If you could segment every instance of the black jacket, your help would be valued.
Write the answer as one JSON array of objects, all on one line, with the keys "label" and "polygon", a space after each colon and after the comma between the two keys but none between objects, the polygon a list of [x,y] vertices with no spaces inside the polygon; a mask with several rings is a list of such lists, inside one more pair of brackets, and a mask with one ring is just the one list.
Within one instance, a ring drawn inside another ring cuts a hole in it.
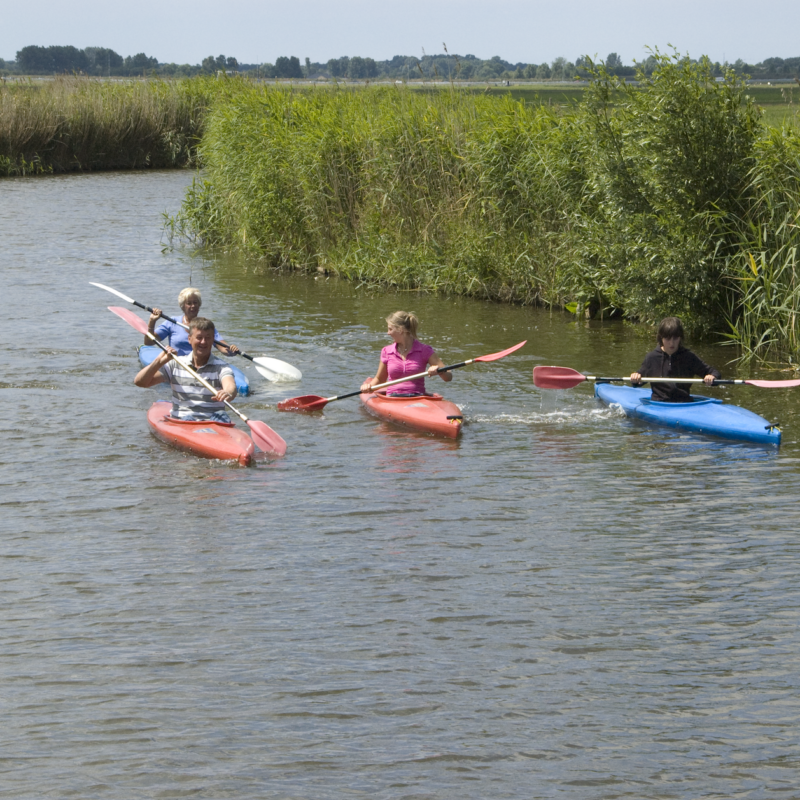
[{"label": "black jacket", "polygon": [[[716,378],[721,378],[721,373],[713,367],[708,365],[692,352],[681,345],[671,357],[659,347],[647,354],[642,365],[638,371],[643,377],[671,377],[680,378],[703,377],[709,373]],[[669,402],[691,402],[691,396],[688,388],[691,384],[680,384],[661,382],[651,383],[653,400]]]}]

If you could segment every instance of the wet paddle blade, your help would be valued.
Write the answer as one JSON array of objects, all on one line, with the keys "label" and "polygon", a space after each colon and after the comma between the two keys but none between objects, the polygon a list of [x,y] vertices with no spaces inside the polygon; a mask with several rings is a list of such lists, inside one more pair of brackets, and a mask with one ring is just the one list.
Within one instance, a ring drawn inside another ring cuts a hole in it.
[{"label": "wet paddle blade", "polygon": [[90,285],[100,288],[113,294],[129,303],[134,304],[135,302],[133,299],[114,289],[108,286],[99,283],[91,282],[90,281]]},{"label": "wet paddle blade", "polygon": [[512,347],[500,352],[483,356],[477,357],[472,360],[475,362],[489,362],[498,360],[522,348],[527,343],[527,339]]},{"label": "wet paddle blade", "polygon": [[587,380],[586,376],[570,368],[554,366],[538,366],[533,368],[533,382],[537,387],[547,389],[567,389],[572,388]]},{"label": "wet paddle blade", "polygon": [[778,381],[768,380],[745,380],[744,384],[755,386],[761,388],[792,388],[800,386],[800,380],[782,380]]},{"label": "wet paddle blade", "polygon": [[146,334],[148,331],[148,327],[144,320],[128,309],[120,307],[108,307],[108,309],[133,327],[142,334]]},{"label": "wet paddle blade", "polygon": [[256,357],[252,359],[256,369],[262,377],[272,382],[284,382],[299,381],[303,378],[300,370],[284,361],[268,357]]},{"label": "wet paddle blade", "polygon": [[320,410],[329,402],[328,399],[315,395],[307,395],[287,399],[280,401],[277,405],[278,411],[294,411],[299,412]]},{"label": "wet paddle blade", "polygon": [[252,437],[256,445],[263,451],[268,454],[280,457],[284,456],[287,450],[287,445],[284,439],[265,423],[261,421],[247,419],[247,424],[251,431]]}]

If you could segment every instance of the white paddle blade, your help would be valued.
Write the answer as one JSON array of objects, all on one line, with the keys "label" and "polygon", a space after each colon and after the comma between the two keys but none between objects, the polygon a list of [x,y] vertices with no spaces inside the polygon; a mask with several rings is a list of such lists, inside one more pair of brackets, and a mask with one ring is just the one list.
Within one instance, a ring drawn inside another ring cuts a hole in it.
[{"label": "white paddle blade", "polygon": [[295,367],[281,360],[268,357],[257,357],[253,359],[256,370],[266,379],[272,382],[290,382],[299,381],[303,378],[301,371]]}]

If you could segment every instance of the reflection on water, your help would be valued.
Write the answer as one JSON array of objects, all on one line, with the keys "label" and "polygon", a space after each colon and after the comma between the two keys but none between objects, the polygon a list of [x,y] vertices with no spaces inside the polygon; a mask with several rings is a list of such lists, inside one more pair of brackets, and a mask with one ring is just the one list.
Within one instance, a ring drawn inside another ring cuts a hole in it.
[{"label": "reflection on water", "polygon": [[[146,173],[0,181],[0,240],[10,343],[2,352],[3,448],[0,454],[0,564],[5,603],[0,668],[4,688],[1,797],[405,798],[553,798],[792,797],[796,792],[800,548],[796,542],[799,415],[794,393],[742,387],[718,394],[784,425],[781,450],[711,440],[636,424],[594,400],[590,386],[544,393],[530,382],[534,364],[558,364],[599,374],[629,374],[652,343],[637,328],[467,300],[367,290],[331,279],[271,273],[233,258],[216,260],[161,250],[161,211],[176,209],[190,174]],[[195,458],[166,447],[148,434],[145,410],[164,391],[135,389],[137,336],[105,310],[109,300],[87,282],[100,281],[150,304],[170,307],[185,284],[202,289],[205,313],[246,352],[281,358],[303,370],[303,384],[267,384],[246,365],[255,394],[237,402],[247,415],[268,422],[290,443],[288,457],[246,469]],[[386,424],[364,413],[357,398],[332,403],[319,415],[278,413],[277,401],[300,394],[334,395],[357,389],[386,342],[383,318],[398,307],[417,312],[422,334],[449,364],[531,340],[519,355],[458,370],[444,392],[465,411],[461,440],[439,440]],[[728,351],[700,345],[705,360],[725,366]]]}]

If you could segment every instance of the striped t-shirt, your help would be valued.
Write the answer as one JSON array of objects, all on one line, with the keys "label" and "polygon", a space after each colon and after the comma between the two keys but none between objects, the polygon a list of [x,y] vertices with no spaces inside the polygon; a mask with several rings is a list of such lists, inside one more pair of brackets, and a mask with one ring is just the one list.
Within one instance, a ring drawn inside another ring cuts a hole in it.
[{"label": "striped t-shirt", "polygon": [[[224,403],[211,400],[213,393],[186,370],[183,365],[191,365],[192,354],[168,361],[159,371],[170,381],[173,398],[172,416],[180,419],[197,420],[210,420],[224,422],[229,422]],[[221,379],[226,376],[233,376],[233,371],[223,360],[211,355],[206,365],[193,369],[218,391],[223,388]]]}]

